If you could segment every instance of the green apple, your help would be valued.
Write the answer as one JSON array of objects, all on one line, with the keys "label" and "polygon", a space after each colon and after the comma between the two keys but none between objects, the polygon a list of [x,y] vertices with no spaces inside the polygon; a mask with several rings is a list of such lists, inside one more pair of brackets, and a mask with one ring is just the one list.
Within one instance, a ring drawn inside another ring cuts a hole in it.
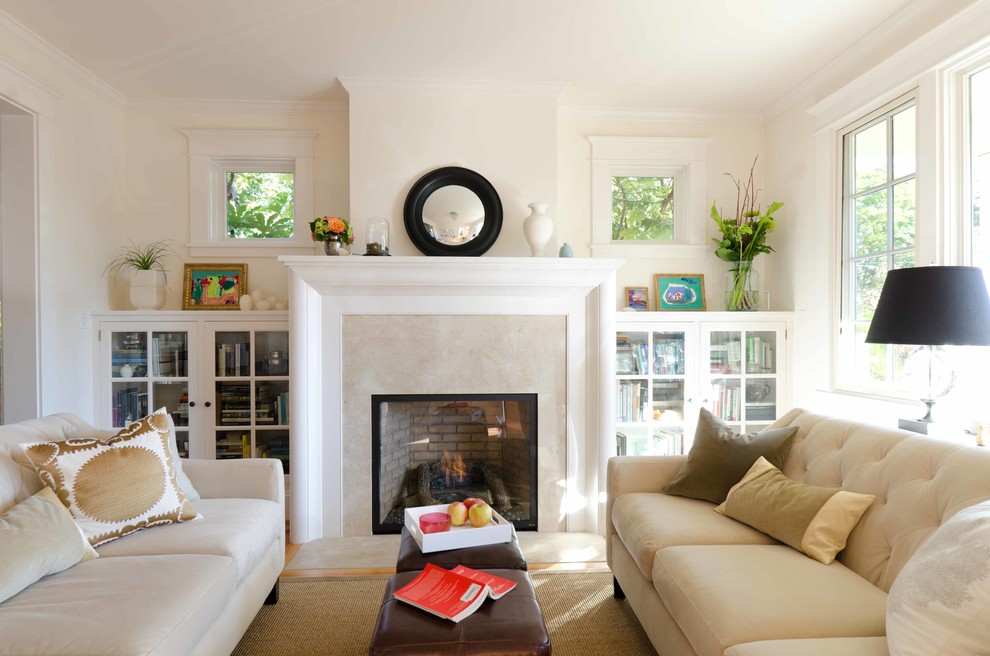
[{"label": "green apple", "polygon": [[459,501],[455,501],[449,505],[447,511],[451,518],[451,524],[455,526],[462,526],[467,520],[469,508],[464,503]]},{"label": "green apple", "polygon": [[482,501],[471,506],[468,511],[469,519],[473,527],[482,527],[487,525],[492,519],[492,509],[488,504]]}]

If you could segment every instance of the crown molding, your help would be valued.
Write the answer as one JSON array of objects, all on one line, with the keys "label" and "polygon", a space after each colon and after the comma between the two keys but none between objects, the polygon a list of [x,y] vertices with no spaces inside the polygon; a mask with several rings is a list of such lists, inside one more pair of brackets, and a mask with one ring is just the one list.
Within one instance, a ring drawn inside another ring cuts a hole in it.
[{"label": "crown molding", "polygon": [[0,38],[8,38],[20,44],[92,93],[103,99],[115,108],[122,111],[126,111],[126,97],[110,85],[43,38],[0,9]]},{"label": "crown molding", "polygon": [[[958,0],[948,4],[945,0],[914,0],[862,38],[764,109],[763,116],[766,123],[793,107],[810,99],[812,107],[809,111],[815,115],[823,113],[826,108],[838,102],[844,96],[848,96],[852,87],[869,87],[868,91],[875,94],[877,90],[887,88],[886,81],[918,73],[919,60],[930,60],[934,53],[940,50],[939,44],[956,43],[960,35],[974,28],[985,30],[987,8],[980,2],[973,2],[932,26],[921,36],[883,59],[864,62],[872,47],[917,25],[932,21],[930,14],[949,4],[961,4]],[[861,74],[851,77],[830,90],[821,89],[845,70],[853,70],[860,63]],[[957,49],[962,45],[948,46]]]},{"label": "crown molding", "polygon": [[370,92],[433,95],[477,95],[526,96],[558,98],[566,87],[565,83],[551,82],[488,81],[484,80],[445,80],[351,77],[337,77],[341,84],[349,93]]},{"label": "crown molding", "polygon": [[559,114],[560,118],[566,120],[596,120],[683,123],[761,124],[765,121],[760,112],[738,113],[709,112],[685,110],[664,110],[660,111],[599,107],[561,106]]},{"label": "crown molding", "polygon": [[55,116],[57,104],[63,95],[60,91],[33,76],[22,69],[4,60],[0,60],[0,92],[4,93],[7,101],[12,103],[29,112],[35,112],[50,118]]},{"label": "crown molding", "polygon": [[135,113],[160,114],[295,114],[318,115],[338,115],[345,116],[349,113],[347,103],[324,101],[288,101],[221,99],[151,98],[132,98],[127,100],[127,111]]}]

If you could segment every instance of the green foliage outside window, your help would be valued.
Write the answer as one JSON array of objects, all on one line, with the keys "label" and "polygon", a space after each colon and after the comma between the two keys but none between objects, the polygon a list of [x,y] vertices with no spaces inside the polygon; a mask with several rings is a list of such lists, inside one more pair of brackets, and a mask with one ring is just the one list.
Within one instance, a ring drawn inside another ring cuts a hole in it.
[{"label": "green foliage outside window", "polygon": [[226,181],[227,199],[227,237],[256,239],[271,238],[292,238],[294,233],[294,173],[248,172],[228,172]]},{"label": "green foliage outside window", "polygon": [[621,177],[617,176],[612,178],[612,224],[611,237],[613,241],[643,240],[648,241],[670,241],[674,239],[674,179],[670,177]]}]

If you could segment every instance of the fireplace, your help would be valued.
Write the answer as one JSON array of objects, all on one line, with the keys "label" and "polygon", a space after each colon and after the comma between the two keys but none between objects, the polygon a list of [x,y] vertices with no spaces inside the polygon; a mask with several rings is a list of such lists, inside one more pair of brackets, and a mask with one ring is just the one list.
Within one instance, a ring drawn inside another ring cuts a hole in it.
[{"label": "fireplace", "polygon": [[537,394],[424,394],[420,395],[372,395],[372,532],[376,534],[401,532],[405,507],[445,504],[471,497],[482,498],[519,530],[537,530]]},{"label": "fireplace", "polygon": [[323,538],[372,535],[372,396],[376,394],[532,392],[538,395],[539,531],[604,531],[606,463],[615,441],[600,439],[612,430],[614,410],[610,388],[614,375],[614,339],[615,271],[623,261],[603,258],[447,257],[330,258],[313,256],[283,256],[278,258],[290,268],[292,470],[289,499],[291,540],[297,543]]}]

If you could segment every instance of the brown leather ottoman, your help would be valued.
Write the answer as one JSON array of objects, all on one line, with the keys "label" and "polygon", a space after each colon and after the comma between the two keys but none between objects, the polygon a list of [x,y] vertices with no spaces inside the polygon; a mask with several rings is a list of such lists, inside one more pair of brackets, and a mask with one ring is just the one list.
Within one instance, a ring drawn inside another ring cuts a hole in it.
[{"label": "brown leather ottoman", "polygon": [[403,527],[399,552],[396,565],[396,572],[421,571],[428,562],[450,570],[460,564],[473,569],[506,569],[527,570],[527,563],[521,551],[517,537],[514,532],[510,542],[433,552],[424,555],[415,540],[405,527]]},{"label": "brown leather ottoman", "polygon": [[393,575],[388,584],[369,649],[369,656],[437,656],[444,655],[467,656],[527,656],[548,655],[552,653],[550,638],[528,573],[520,570],[492,569],[493,574],[517,581],[517,586],[498,600],[487,599],[476,612],[458,623],[451,622],[394,599],[393,593],[416,577],[420,572],[407,572]]}]

